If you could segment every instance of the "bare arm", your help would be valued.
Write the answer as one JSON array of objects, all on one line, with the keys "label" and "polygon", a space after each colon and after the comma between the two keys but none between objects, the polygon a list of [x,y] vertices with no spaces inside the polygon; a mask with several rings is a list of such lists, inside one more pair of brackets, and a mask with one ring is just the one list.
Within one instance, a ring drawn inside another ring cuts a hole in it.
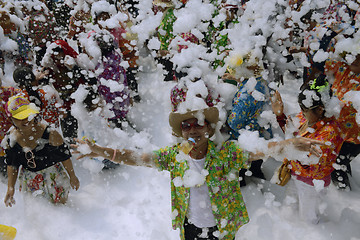
[{"label": "bare arm", "polygon": [[62,136],[61,137],[60,133],[55,130],[51,130],[51,132],[49,134],[49,141],[50,145],[55,146],[59,146],[63,144],[64,142]]},{"label": "bare arm", "polygon": [[70,184],[73,189],[78,190],[80,185],[80,183],[76,175],[75,176],[75,171],[74,171],[71,159],[68,159],[62,162],[62,163],[70,178]]},{"label": "bare arm", "polygon": [[[250,153],[249,160],[250,161],[252,161],[262,159],[271,156],[279,155],[284,154],[286,148],[293,147],[298,150],[311,153],[318,157],[319,157],[323,154],[322,153],[321,149],[317,146],[322,146],[326,145],[325,142],[320,141],[318,140],[301,137],[297,138],[293,138],[277,142],[269,142],[268,145],[268,151],[267,153],[259,152],[259,151],[255,153]],[[291,158],[291,155],[287,157]]]},{"label": "bare arm", "polygon": [[[114,162],[121,163],[126,165],[137,166],[141,166],[154,167],[155,165],[153,159],[153,154],[149,153],[139,154],[134,151],[126,149],[121,149],[123,150],[109,148],[100,146],[89,141],[88,139],[84,141],[77,141],[81,144],[86,144],[90,147],[91,152],[87,154],[83,154],[78,157],[78,159],[85,157],[94,157],[99,156],[110,160]],[[80,147],[77,145],[72,145],[72,147],[76,148]]]},{"label": "bare arm", "polygon": [[[75,171],[74,171],[71,159],[70,158],[66,160],[62,162],[62,163],[70,178],[70,184],[73,189],[78,190],[80,185],[80,183],[76,175],[75,176]],[[50,132],[49,137],[49,143],[53,146],[59,146],[63,144],[64,142],[62,136],[55,130],[54,130]]]},{"label": "bare arm", "polygon": [[14,196],[13,198],[15,191],[15,186],[18,174],[18,169],[11,166],[7,166],[8,183],[8,187],[6,195],[4,201],[6,207],[12,207],[15,203]]}]

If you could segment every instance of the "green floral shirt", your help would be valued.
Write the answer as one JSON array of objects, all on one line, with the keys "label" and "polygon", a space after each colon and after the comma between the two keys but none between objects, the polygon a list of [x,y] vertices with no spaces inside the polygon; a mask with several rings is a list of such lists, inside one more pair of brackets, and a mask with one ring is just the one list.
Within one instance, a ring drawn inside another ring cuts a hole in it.
[{"label": "green floral shirt", "polygon": [[168,50],[169,45],[172,39],[175,37],[173,33],[173,27],[175,20],[176,22],[176,17],[174,13],[174,9],[172,7],[165,12],[162,20],[158,29],[158,37],[161,44],[160,49],[161,50]]},{"label": "green floral shirt", "polygon": [[[209,173],[206,177],[206,182],[208,186],[213,212],[217,226],[223,239],[233,239],[236,233],[241,226],[247,223],[249,219],[245,204],[240,189],[238,175],[238,171],[242,168],[248,168],[247,162],[249,154],[238,147],[235,143],[230,141],[224,142],[219,151],[213,142],[209,141],[208,150],[205,161],[205,168]],[[180,160],[176,157],[179,152],[179,144],[173,146],[164,148],[154,152],[155,156],[154,160],[159,170],[166,170],[170,172],[171,182],[172,213],[173,219],[172,221],[174,229],[180,228],[181,239],[185,239],[183,226],[187,209],[189,204],[190,188],[184,187],[181,183],[185,173],[189,166],[186,160]]]}]

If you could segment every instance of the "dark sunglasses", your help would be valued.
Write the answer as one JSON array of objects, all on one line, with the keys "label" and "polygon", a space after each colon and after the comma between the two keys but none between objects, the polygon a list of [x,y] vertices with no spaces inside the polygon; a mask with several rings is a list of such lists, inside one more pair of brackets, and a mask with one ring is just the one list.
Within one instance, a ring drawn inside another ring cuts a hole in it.
[{"label": "dark sunglasses", "polygon": [[26,152],[25,153],[25,157],[27,161],[27,165],[31,168],[36,168],[35,157],[35,156],[31,150],[30,150]]},{"label": "dark sunglasses", "polygon": [[302,104],[299,104],[302,111],[306,111],[304,112],[315,109],[320,106],[313,106],[309,108]]},{"label": "dark sunglasses", "polygon": [[199,123],[197,121],[192,123],[186,122],[182,122],[181,127],[182,130],[185,131],[189,131],[193,126],[194,128],[199,130],[204,128],[207,124],[208,126],[208,122],[206,121],[205,120],[204,125],[197,124]]}]

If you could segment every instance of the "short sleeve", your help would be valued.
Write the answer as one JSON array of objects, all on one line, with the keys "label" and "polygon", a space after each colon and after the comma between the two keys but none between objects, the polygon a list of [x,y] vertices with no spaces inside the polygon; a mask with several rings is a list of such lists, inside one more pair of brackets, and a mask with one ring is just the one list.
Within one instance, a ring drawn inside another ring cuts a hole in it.
[{"label": "short sleeve", "polygon": [[171,146],[173,147],[168,147],[162,148],[153,152],[154,158],[154,162],[156,167],[161,171],[165,170],[167,171],[171,171],[171,167],[173,166],[172,162],[174,161],[178,152],[178,147],[176,146]]},{"label": "short sleeve", "polygon": [[13,148],[9,148],[5,149],[5,159],[6,165],[11,166],[13,166],[15,168],[19,168],[21,164],[18,160],[17,162],[17,157],[19,153]]},{"label": "short sleeve", "polygon": [[249,168],[249,161],[248,163],[249,157],[249,152],[246,151],[242,149],[237,145],[235,141],[228,141],[223,144],[223,145],[219,153],[220,160],[221,159],[224,163],[224,165],[226,172],[230,172],[232,170],[239,170],[245,168]]}]

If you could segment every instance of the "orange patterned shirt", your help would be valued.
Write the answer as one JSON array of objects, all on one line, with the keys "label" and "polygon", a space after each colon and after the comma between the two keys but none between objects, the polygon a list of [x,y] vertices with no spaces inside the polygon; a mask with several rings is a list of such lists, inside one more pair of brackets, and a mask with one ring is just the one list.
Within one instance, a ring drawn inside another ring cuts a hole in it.
[{"label": "orange patterned shirt", "polygon": [[344,95],[350,91],[360,91],[360,74],[357,74],[351,71],[349,67],[346,63],[340,61],[336,61],[328,60],[326,63],[325,68],[328,73],[332,73],[334,76],[334,82],[332,85],[332,89],[334,93],[339,99],[345,103],[345,105],[340,112],[340,116],[338,120],[340,124],[342,131],[346,136],[346,141],[352,142],[360,145],[360,127],[356,121],[356,116],[357,110],[353,107],[351,102],[346,102],[344,99]]},{"label": "orange patterned shirt", "polygon": [[321,120],[311,127],[306,127],[308,121],[303,121],[302,115],[298,115],[301,124],[299,129],[300,131],[296,134],[299,136],[322,141],[326,143],[326,145],[321,147],[322,153],[317,164],[304,165],[300,161],[296,160],[291,160],[291,169],[294,174],[302,177],[321,180],[330,175],[333,170],[334,170],[333,165],[336,161],[336,157],[338,156],[339,152],[344,141],[344,139],[341,134],[340,124],[339,124],[334,117]]}]

